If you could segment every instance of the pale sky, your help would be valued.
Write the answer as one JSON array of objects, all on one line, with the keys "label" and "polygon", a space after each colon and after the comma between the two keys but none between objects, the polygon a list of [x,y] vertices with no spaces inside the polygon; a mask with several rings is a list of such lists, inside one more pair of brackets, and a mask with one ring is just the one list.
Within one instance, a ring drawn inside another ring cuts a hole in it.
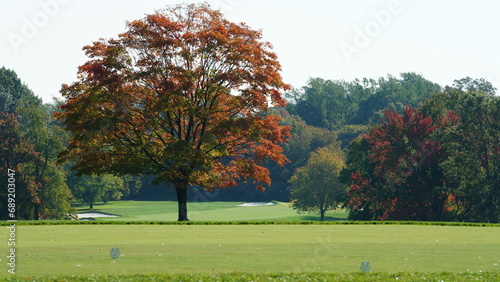
[{"label": "pale sky", "polygon": [[[378,78],[389,74],[397,76],[402,72],[415,72],[442,86],[451,85],[453,81],[467,76],[487,79],[500,90],[500,1],[492,0],[461,1],[456,0],[321,0],[215,0],[207,2],[222,10],[228,19],[235,22],[245,22],[254,29],[262,29],[265,40],[272,43],[282,65],[284,81],[296,88],[304,86],[310,77],[350,81],[356,78]],[[194,1],[155,0],[149,1],[109,0],[0,0],[0,65],[14,70],[31,89],[47,103],[54,97],[60,97],[59,90],[62,83],[72,83],[76,78],[77,67],[87,61],[81,48],[100,38],[112,38],[125,31],[125,21],[138,19],[168,5]]]}]

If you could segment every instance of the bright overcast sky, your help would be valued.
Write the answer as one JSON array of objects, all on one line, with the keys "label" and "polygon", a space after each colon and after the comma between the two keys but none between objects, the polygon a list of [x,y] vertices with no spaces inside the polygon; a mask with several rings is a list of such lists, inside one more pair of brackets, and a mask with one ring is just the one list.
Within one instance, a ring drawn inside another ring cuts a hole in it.
[{"label": "bright overcast sky", "polygon": [[[230,21],[245,22],[253,28],[263,30],[264,39],[272,43],[282,65],[284,80],[295,87],[302,87],[310,77],[350,81],[356,78],[378,78],[389,74],[397,76],[402,72],[416,72],[443,86],[452,84],[453,80],[468,76],[487,79],[500,89],[500,1],[492,0],[461,1],[453,0],[307,0],[216,0],[207,2],[223,11]],[[46,102],[50,102],[52,97],[60,97],[58,92],[62,83],[70,83],[75,80],[77,67],[87,61],[81,48],[100,38],[114,37],[125,31],[125,21],[138,19],[166,5],[176,4],[187,1],[72,0],[0,0],[0,65],[14,70],[31,89]]]}]

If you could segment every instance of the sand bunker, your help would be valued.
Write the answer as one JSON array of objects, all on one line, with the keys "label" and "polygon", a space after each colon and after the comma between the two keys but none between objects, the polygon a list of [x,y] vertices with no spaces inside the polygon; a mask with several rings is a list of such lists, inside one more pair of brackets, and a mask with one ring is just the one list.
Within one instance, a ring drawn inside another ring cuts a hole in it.
[{"label": "sand bunker", "polygon": [[81,213],[77,214],[78,218],[79,219],[88,218],[92,218],[109,217],[120,217],[116,215],[102,213],[98,212],[89,212],[87,213]]},{"label": "sand bunker", "polygon": [[260,206],[266,206],[273,205],[276,203],[270,202],[255,202],[251,203],[244,203],[237,206],[251,207]]}]

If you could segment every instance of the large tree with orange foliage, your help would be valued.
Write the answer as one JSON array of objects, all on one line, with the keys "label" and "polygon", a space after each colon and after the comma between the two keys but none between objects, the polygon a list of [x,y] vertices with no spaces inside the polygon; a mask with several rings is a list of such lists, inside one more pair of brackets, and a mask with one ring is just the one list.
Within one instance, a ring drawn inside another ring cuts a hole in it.
[{"label": "large tree with orange foliage", "polygon": [[270,183],[269,171],[261,165],[269,158],[281,165],[287,161],[280,146],[288,137],[290,128],[278,125],[279,117],[271,115],[263,116],[269,105],[285,106],[281,93],[289,87],[281,80],[281,67],[270,43],[263,41],[261,32],[250,29],[246,24],[230,22],[207,4],[172,6],[127,24],[127,30],[116,39],[100,40],[83,48],[90,60],[79,68],[77,81],[70,85],[63,85],[61,92],[67,101],[55,115],[72,134],[68,147],[60,156],[61,161],[72,160],[74,169],[83,174],[148,174],[156,176],[156,182],[166,182],[172,184],[177,193],[179,208],[179,221],[187,221],[187,192],[190,185],[202,186],[208,189],[229,187],[251,178],[260,190]]}]

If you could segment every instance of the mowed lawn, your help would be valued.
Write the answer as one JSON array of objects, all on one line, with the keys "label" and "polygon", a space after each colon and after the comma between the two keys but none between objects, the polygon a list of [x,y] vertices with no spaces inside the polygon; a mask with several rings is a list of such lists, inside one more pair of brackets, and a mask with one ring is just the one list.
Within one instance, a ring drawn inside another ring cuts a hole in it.
[{"label": "mowed lawn", "polygon": [[[278,202],[270,206],[261,206],[245,207],[237,206],[243,202],[190,202],[188,205],[188,217],[193,221],[256,221],[260,220],[283,221],[318,220],[320,219],[319,215],[312,214],[298,215],[295,210],[290,208],[288,203]],[[82,206],[78,212],[100,212],[112,214],[121,216],[116,218],[101,218],[96,220],[104,221],[173,221],[177,220],[177,202],[169,201],[114,201],[107,204],[94,205],[94,209],[88,209],[88,206]],[[325,220],[331,221],[340,220],[346,220],[347,216],[346,212],[342,210],[326,212]]]},{"label": "mowed lawn", "polygon": [[[40,275],[84,275],[174,273],[220,273],[237,271],[255,273],[278,272],[334,272],[338,273],[357,272],[362,261],[370,261],[372,272],[463,272],[500,272],[500,227],[474,227],[406,225],[297,225],[61,225],[17,226],[17,277]],[[117,259],[111,259],[110,252],[111,247],[119,247],[122,255]],[[7,229],[0,230],[3,243],[7,238]],[[8,276],[4,262],[0,278]]]}]

